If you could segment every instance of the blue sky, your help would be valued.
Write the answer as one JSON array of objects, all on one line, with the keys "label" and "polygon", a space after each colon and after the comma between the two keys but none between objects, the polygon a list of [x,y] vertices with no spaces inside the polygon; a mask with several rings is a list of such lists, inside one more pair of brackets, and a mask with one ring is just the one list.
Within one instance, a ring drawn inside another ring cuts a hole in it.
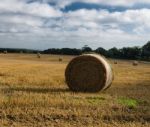
[{"label": "blue sky", "polygon": [[109,0],[57,0],[0,0],[0,47],[19,48],[41,49],[54,48],[70,47],[71,48],[80,48],[84,46],[84,45],[88,45],[94,49],[98,47],[103,47],[107,49],[114,47],[119,47],[117,48],[132,46],[141,46],[145,44],[150,38],[150,1],[148,0]]}]

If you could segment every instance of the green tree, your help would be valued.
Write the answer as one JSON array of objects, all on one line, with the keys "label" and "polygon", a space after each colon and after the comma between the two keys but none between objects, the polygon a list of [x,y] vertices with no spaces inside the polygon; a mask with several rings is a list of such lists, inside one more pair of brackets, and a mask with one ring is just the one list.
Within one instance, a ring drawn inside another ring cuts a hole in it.
[{"label": "green tree", "polygon": [[148,41],[147,44],[145,44],[142,48],[142,52],[141,56],[145,58],[146,59],[150,59],[150,41]]},{"label": "green tree", "polygon": [[127,59],[138,59],[140,57],[141,53],[141,48],[137,47],[126,47],[124,48],[123,48],[119,51],[121,51],[121,57]]},{"label": "green tree", "polygon": [[109,48],[108,53],[109,57],[118,58],[119,58],[121,54],[120,50],[115,47],[110,49]]},{"label": "green tree", "polygon": [[92,52],[92,47],[91,49],[88,45],[84,45],[84,47],[82,47],[82,53]]},{"label": "green tree", "polygon": [[107,55],[107,50],[103,49],[105,48],[100,47],[96,49],[95,52],[102,55],[107,56],[108,54]]}]

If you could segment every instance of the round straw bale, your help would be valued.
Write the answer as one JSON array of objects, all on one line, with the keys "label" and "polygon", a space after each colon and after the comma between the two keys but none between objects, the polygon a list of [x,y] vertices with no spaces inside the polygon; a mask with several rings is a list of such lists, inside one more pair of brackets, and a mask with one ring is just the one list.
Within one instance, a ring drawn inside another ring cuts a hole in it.
[{"label": "round straw bale", "polygon": [[138,61],[133,61],[133,66],[137,66],[138,65]]},{"label": "round straw bale", "polygon": [[37,53],[37,58],[41,58],[41,54],[39,53]]},{"label": "round straw bale", "polygon": [[103,90],[109,87],[110,87],[111,84],[113,80],[113,73],[111,67],[108,63],[105,58],[99,55],[95,54],[87,54],[79,56],[71,60],[66,69],[65,74],[66,82],[70,90],[74,91],[91,92],[97,92],[101,90]]},{"label": "round straw bale", "polygon": [[6,49],[4,52],[4,54],[7,54],[8,53]]},{"label": "round straw bale", "polygon": [[60,63],[62,60],[62,58],[57,59],[59,60]]},{"label": "round straw bale", "polygon": [[118,64],[118,62],[116,61],[114,61],[114,64]]}]

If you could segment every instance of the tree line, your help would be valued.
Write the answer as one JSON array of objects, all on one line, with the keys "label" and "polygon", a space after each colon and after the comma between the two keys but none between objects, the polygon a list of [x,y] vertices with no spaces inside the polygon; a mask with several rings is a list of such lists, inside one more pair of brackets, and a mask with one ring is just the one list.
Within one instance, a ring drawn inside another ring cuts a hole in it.
[{"label": "tree line", "polygon": [[99,47],[95,50],[94,50],[87,45],[86,45],[80,49],[76,49],[74,48],[75,49],[67,48],[57,49],[55,48],[49,49],[42,51],[42,53],[49,54],[54,54],[71,55],[79,55],[85,53],[92,53],[92,52],[100,54],[106,57],[112,58],[123,59],[127,59],[142,60],[146,60],[150,61],[150,41],[148,42],[143,46],[141,47],[134,46],[136,47],[124,47],[120,49],[119,49],[115,47],[108,50],[105,49],[101,47]]},{"label": "tree line", "polygon": [[84,53],[97,53],[102,55],[106,57],[112,58],[123,59],[128,59],[141,60],[145,60],[150,61],[150,42],[149,40],[146,44],[141,47],[136,47],[138,46],[132,47],[124,47],[120,49],[119,49],[115,47],[108,50],[105,49],[101,47],[98,47],[98,48],[94,50],[90,47],[87,45],[83,46],[81,49],[71,48],[62,48],[60,49],[56,48],[52,48],[45,50],[42,51],[29,49],[20,49],[4,48],[0,48],[0,52],[2,53],[6,52],[11,53],[35,53],[48,54],[52,54],[69,55],[80,55]]},{"label": "tree line", "polygon": [[0,48],[0,53],[36,53],[41,51],[38,50],[26,49],[12,48]]}]

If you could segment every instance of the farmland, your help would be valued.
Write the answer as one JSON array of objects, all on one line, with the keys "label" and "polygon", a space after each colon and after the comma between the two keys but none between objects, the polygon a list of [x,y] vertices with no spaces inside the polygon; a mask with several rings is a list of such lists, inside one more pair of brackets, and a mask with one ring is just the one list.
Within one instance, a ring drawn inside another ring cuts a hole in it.
[{"label": "farmland", "polygon": [[[51,126],[61,127],[62,126],[83,126],[90,127],[94,126],[105,127],[109,127],[113,126],[122,127],[149,127],[150,125],[150,63],[146,62],[140,62],[138,66],[133,66],[132,63],[134,61],[117,60],[118,64],[114,64],[114,60],[111,59],[109,60],[112,66],[114,73],[114,80],[111,87],[105,91],[97,93],[76,93],[69,91],[69,90],[65,82],[64,73],[67,64],[74,56],[43,55],[41,55],[41,58],[37,58],[36,54],[0,54],[0,126],[8,126],[21,127],[32,126],[36,127]],[[59,58],[62,58],[62,61],[59,61]]]}]

